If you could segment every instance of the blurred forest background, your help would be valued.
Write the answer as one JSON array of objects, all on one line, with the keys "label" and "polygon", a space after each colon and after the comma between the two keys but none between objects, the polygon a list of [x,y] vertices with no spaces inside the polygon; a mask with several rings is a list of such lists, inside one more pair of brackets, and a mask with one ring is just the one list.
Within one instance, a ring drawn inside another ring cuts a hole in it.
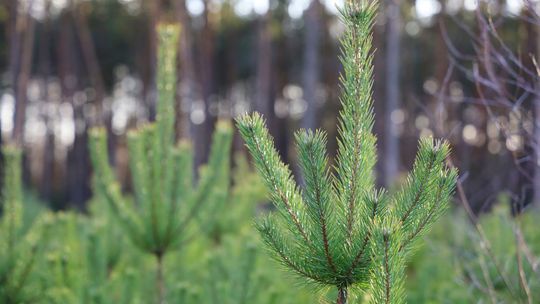
[{"label": "blurred forest background", "polygon": [[[91,126],[106,125],[109,133],[110,155],[126,190],[130,189],[125,137],[126,130],[155,117],[156,23],[177,22],[182,25],[179,59],[179,88],[177,94],[177,137],[190,137],[195,144],[197,164],[205,163],[213,127],[218,117],[234,117],[243,112],[256,110],[264,114],[285,162],[292,162],[292,134],[298,127],[327,129],[329,133],[331,151],[335,150],[336,118],[339,108],[339,38],[343,28],[336,15],[341,1],[323,0],[0,0],[0,132],[2,142],[14,142],[25,147],[25,180],[53,209],[83,208],[91,196],[90,183],[91,172],[87,144],[87,131]],[[374,92],[379,154],[378,183],[389,186],[403,178],[402,173],[411,166],[418,137],[430,135],[448,138],[453,146],[453,162],[460,170],[460,192],[476,212],[488,210],[501,192],[507,192],[515,209],[540,201],[540,150],[537,146],[540,139],[540,84],[536,62],[540,55],[540,20],[537,2],[526,0],[503,0],[483,2],[472,0],[384,0],[374,32],[375,56]],[[234,150],[243,149],[241,140],[235,135]]]}]

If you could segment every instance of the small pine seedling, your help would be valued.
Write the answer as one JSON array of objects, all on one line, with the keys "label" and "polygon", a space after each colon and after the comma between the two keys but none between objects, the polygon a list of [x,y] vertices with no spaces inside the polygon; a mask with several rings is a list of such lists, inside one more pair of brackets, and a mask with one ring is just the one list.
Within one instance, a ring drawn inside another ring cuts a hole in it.
[{"label": "small pine seedling", "polygon": [[168,252],[179,247],[192,236],[190,230],[199,210],[208,197],[212,196],[213,191],[222,191],[215,186],[229,179],[228,173],[230,148],[232,139],[232,128],[229,122],[219,121],[213,137],[209,160],[205,170],[201,170],[201,176],[196,187],[193,180],[193,149],[187,141],[174,142],[174,106],[176,82],[176,59],[179,31],[179,27],[174,25],[160,25],[158,29],[159,44],[158,55],[158,98],[156,122],[129,132],[127,136],[134,190],[134,203],[124,196],[111,168],[108,161],[106,133],[102,127],[90,131],[90,147],[92,161],[97,175],[96,183],[103,191],[113,210],[132,242],[144,252],[154,255],[157,262],[156,286],[158,303],[165,302],[165,286],[162,262],[164,255]]},{"label": "small pine seedling", "polygon": [[311,282],[324,286],[334,286],[338,289],[337,304],[345,304],[349,300],[348,291],[352,288],[366,292],[371,303],[403,303],[404,261],[414,241],[435,221],[445,208],[453,192],[457,171],[446,168],[444,161],[450,151],[447,143],[424,138],[420,141],[418,154],[407,181],[397,193],[390,195],[383,190],[376,190],[373,171],[376,161],[376,138],[372,131],[374,120],[372,96],[373,70],[372,36],[371,32],[377,8],[376,2],[348,0],[340,13],[346,29],[341,41],[341,60],[344,71],[340,78],[342,88],[337,159],[333,171],[329,169],[326,151],[327,137],[325,132],[320,130],[313,131],[301,130],[295,134],[299,163],[306,186],[301,189],[296,185],[289,167],[281,161],[261,116],[256,113],[238,118],[237,125],[259,172],[265,182],[278,213],[267,217],[257,225],[264,241],[275,254],[276,259],[293,272]]}]

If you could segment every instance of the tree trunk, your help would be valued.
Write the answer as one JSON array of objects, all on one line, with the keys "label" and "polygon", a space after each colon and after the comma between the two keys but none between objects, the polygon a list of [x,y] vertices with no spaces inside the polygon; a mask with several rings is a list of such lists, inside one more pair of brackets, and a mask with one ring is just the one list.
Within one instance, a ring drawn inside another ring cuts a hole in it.
[{"label": "tree trunk", "polygon": [[206,162],[208,157],[209,148],[215,119],[212,107],[212,96],[215,92],[215,82],[214,78],[215,74],[214,55],[214,30],[210,21],[209,1],[205,0],[203,16],[204,23],[201,36],[200,47],[199,67],[200,71],[200,81],[202,92],[202,96],[204,104],[204,119],[199,126],[198,124],[195,139],[195,150],[196,148],[195,163],[196,167]]},{"label": "tree trunk", "polygon": [[[532,147],[533,176],[532,187],[533,189],[532,206],[538,209],[540,206],[540,93],[537,93],[533,98],[531,108],[532,106],[533,120],[534,126],[531,143]],[[533,45],[530,46],[529,54],[533,54],[537,64],[540,63],[540,27],[538,27],[538,23],[534,23],[530,21],[524,21],[528,23],[529,28],[528,33],[531,37],[528,39]],[[532,64],[529,69],[537,72],[536,79],[533,79],[535,86],[536,92],[540,92],[540,69],[533,64]],[[531,12],[528,17],[537,22],[540,22],[540,18],[535,14]],[[534,7],[530,9],[535,9]]]},{"label": "tree trunk", "polygon": [[193,138],[193,127],[190,118],[190,112],[195,101],[200,98],[200,89],[199,89],[195,71],[195,58],[193,52],[194,45],[191,24],[191,19],[187,11],[185,0],[180,0],[175,2],[176,6],[177,17],[182,28],[179,43],[179,62],[180,69],[179,73],[180,83],[180,95],[177,104],[176,138]]},{"label": "tree trunk", "polygon": [[347,288],[345,287],[340,287],[338,290],[338,294],[336,304],[347,304],[347,299],[348,295]]},{"label": "tree trunk", "polygon": [[391,186],[399,170],[399,139],[398,135],[397,124],[392,121],[392,115],[399,107],[399,95],[400,89],[399,85],[400,65],[400,38],[401,22],[400,9],[398,0],[388,0],[386,8],[387,29],[386,30],[386,90],[385,115],[384,157],[383,155],[385,186]]},{"label": "tree trunk", "polygon": [[157,254],[156,257],[156,298],[157,304],[165,304],[166,302],[166,288],[164,275],[163,270],[164,272],[163,265],[163,255],[161,254]]},{"label": "tree trunk", "polygon": [[[43,149],[42,164],[39,189],[40,195],[45,201],[50,201],[52,194],[53,182],[54,162],[55,158],[54,149],[54,143],[55,139],[54,132],[52,129],[49,112],[44,109],[42,112],[42,118],[44,122],[46,130],[45,133],[45,141]],[[51,34],[50,29],[50,21],[49,17],[50,9],[50,1],[45,1],[45,17],[43,21],[43,31],[39,38],[40,39],[39,58],[39,62],[41,78],[41,85],[42,101],[44,104],[44,108],[47,108],[48,104],[52,102],[49,98],[48,89],[48,84],[51,73],[51,68],[50,64],[51,60],[50,47]]]},{"label": "tree trunk", "polygon": [[87,122],[90,126],[101,126],[105,127],[107,131],[108,149],[109,160],[114,164],[115,162],[115,156],[116,137],[112,129],[112,112],[105,112],[106,108],[104,104],[106,92],[102,72],[93,37],[89,28],[86,14],[87,6],[93,4],[89,3],[80,3],[74,10],[74,14],[75,28],[78,36],[84,62],[90,83],[95,92],[95,98],[93,102],[96,110],[95,117],[86,118]]},{"label": "tree trunk", "polygon": [[95,100],[94,100],[96,111],[96,124],[106,126],[110,128],[110,118],[103,112],[104,108],[103,104],[105,96],[105,87],[101,70],[101,66],[98,59],[93,38],[89,29],[87,20],[86,11],[87,10],[86,5],[92,5],[89,3],[80,3],[74,10],[75,29],[76,29],[80,44],[83,58],[91,85],[95,91]]},{"label": "tree trunk", "polygon": [[257,54],[255,88],[255,99],[254,110],[259,111],[267,120],[268,126],[272,131],[272,127],[274,108],[273,102],[270,98],[271,92],[271,82],[272,74],[271,70],[272,60],[272,45],[270,29],[270,11],[269,11],[258,20],[258,37],[256,49],[257,49]]},{"label": "tree trunk", "polygon": [[[89,178],[90,168],[88,151],[87,146],[87,122],[83,112],[84,102],[76,101],[76,90],[80,87],[79,78],[81,69],[77,64],[82,61],[76,48],[77,40],[75,25],[78,21],[72,19],[77,17],[70,13],[74,9],[71,5],[62,14],[60,18],[60,33],[58,50],[59,66],[58,71],[62,86],[62,99],[71,103],[73,111],[73,118],[75,122],[74,141],[68,151],[66,162],[66,172],[64,185],[64,189],[69,203],[80,209],[84,209],[84,204],[90,196]],[[66,207],[65,204],[57,207]]]},{"label": "tree trunk", "polygon": [[[20,61],[18,74],[14,76],[15,82],[13,85],[15,89],[15,101],[14,120],[12,136],[13,142],[21,147],[23,143],[25,116],[27,99],[27,89],[31,71],[31,66],[33,54],[35,27],[35,23],[34,19],[30,17],[28,10],[23,16],[18,16],[23,19],[21,22],[17,21],[16,30],[17,28],[15,35],[23,37],[22,49],[20,51]],[[19,55],[13,55],[13,57],[17,57]]]},{"label": "tree trunk", "polygon": [[157,95],[156,86],[156,77],[157,55],[157,37],[156,26],[158,25],[161,12],[161,0],[150,0],[142,2],[147,4],[148,18],[149,19],[148,26],[148,36],[146,68],[146,75],[144,83],[144,97],[146,101],[146,105],[148,110],[148,119],[151,121],[155,120]]},{"label": "tree trunk", "polygon": [[5,7],[8,12],[8,18],[6,30],[7,31],[6,36],[9,40],[9,69],[11,85],[15,91],[15,86],[17,82],[17,77],[19,69],[20,58],[21,36],[17,27],[17,21],[19,16],[18,11],[18,1],[6,1]]},{"label": "tree trunk", "polygon": [[303,84],[304,89],[303,92],[304,99],[307,103],[307,107],[302,122],[302,127],[308,129],[314,129],[318,126],[317,117],[317,109],[318,105],[317,94],[317,89],[319,81],[320,66],[319,53],[321,22],[321,6],[319,0],[313,0],[305,13],[305,40],[304,51]]}]

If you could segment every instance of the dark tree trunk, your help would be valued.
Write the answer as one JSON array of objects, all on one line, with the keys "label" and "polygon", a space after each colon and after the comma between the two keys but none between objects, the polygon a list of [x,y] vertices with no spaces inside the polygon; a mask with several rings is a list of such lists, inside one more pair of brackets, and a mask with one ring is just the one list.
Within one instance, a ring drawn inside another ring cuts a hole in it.
[{"label": "dark tree trunk", "polygon": [[95,91],[95,98],[94,102],[96,110],[95,124],[107,126],[110,130],[110,117],[104,111],[105,87],[100,63],[96,51],[94,42],[88,25],[85,5],[91,5],[88,3],[83,3],[78,5],[74,10],[75,29],[76,29],[85,66],[88,73],[88,78],[92,87]]},{"label": "dark tree trunk", "polygon": [[[68,184],[67,182],[69,202],[79,209],[84,211],[86,201],[91,197],[89,172],[91,171],[87,141],[88,139],[87,127],[85,125],[83,130],[79,130],[75,135],[75,139],[71,148],[68,153]],[[74,119],[80,121],[84,120],[83,110],[81,106],[74,103]]]},{"label": "dark tree trunk", "polygon": [[383,158],[385,186],[391,186],[398,173],[399,167],[399,139],[398,135],[397,124],[393,122],[392,115],[399,107],[400,89],[399,85],[400,65],[400,45],[401,15],[398,0],[387,0],[386,9],[386,58],[385,69],[386,75],[386,100],[385,105],[384,154]]},{"label": "dark tree trunk", "polygon": [[[22,48],[20,51],[20,61],[18,74],[14,77],[15,81],[14,85],[15,91],[15,101],[14,120],[12,136],[14,143],[20,146],[23,144],[24,128],[27,99],[27,92],[28,82],[30,77],[33,52],[35,28],[35,23],[34,19],[30,17],[29,12],[25,12],[23,16],[19,16],[19,18],[23,18],[22,25],[20,29],[21,33],[16,33],[17,36],[22,36]],[[12,57],[16,57],[19,55],[15,55]]]},{"label": "dark tree trunk", "polygon": [[[83,112],[83,108],[86,101],[76,100],[76,91],[81,84],[77,81],[79,80],[81,67],[77,64],[85,59],[80,58],[76,46],[78,40],[76,26],[77,21],[73,20],[76,16],[69,13],[63,13],[61,17],[61,26],[58,50],[59,66],[59,75],[62,86],[62,96],[64,100],[71,102],[75,124],[75,134],[74,141],[68,151],[66,166],[66,172],[64,185],[67,196],[68,202],[72,204],[77,208],[83,210],[86,202],[90,196],[90,168],[88,151],[87,146],[87,133],[88,123]],[[66,207],[64,204],[56,207]]]},{"label": "dark tree trunk", "polygon": [[338,294],[336,304],[347,304],[347,299],[348,295],[347,288],[345,287],[340,287],[338,290]]},{"label": "dark tree trunk", "polygon": [[148,15],[148,37],[145,72],[144,83],[144,96],[148,112],[148,117],[150,121],[155,120],[157,95],[156,88],[156,77],[157,55],[157,37],[156,26],[158,25],[161,12],[161,0],[150,0],[144,2]]},{"label": "dark tree trunk", "polygon": [[[42,162],[42,166],[39,189],[40,195],[45,201],[50,201],[52,197],[53,187],[53,177],[55,156],[54,152],[55,148],[54,144],[55,140],[54,132],[52,129],[51,122],[48,111],[44,109],[42,115],[46,130],[45,133],[45,141],[43,149]],[[41,81],[41,87],[42,99],[44,104],[44,108],[46,108],[48,104],[52,102],[49,98],[48,90],[49,80],[51,73],[51,62],[50,43],[51,37],[49,13],[50,13],[50,1],[45,1],[45,18],[43,21],[42,32],[39,38],[39,42],[40,46],[39,51],[39,61]]]},{"label": "dark tree trunk", "polygon": [[77,34],[84,63],[90,84],[95,91],[95,97],[93,101],[96,110],[95,117],[86,117],[86,121],[89,126],[102,126],[106,128],[107,132],[109,160],[115,164],[115,153],[116,137],[112,129],[112,112],[106,112],[104,102],[106,93],[101,66],[96,50],[95,43],[88,25],[85,5],[92,5],[89,3],[80,3],[74,10],[74,15],[75,27]]},{"label": "dark tree trunk", "polygon": [[196,167],[206,162],[208,157],[209,147],[215,121],[215,112],[214,112],[212,96],[215,92],[215,88],[214,42],[214,30],[210,21],[209,14],[209,1],[206,0],[203,15],[203,19],[204,23],[201,35],[199,64],[200,74],[200,81],[202,92],[202,96],[204,104],[204,119],[201,124],[196,127],[196,135],[194,139],[196,152],[195,157],[195,163]]},{"label": "dark tree trunk", "polygon": [[6,37],[8,37],[9,41],[9,70],[11,85],[14,91],[16,85],[19,71],[20,61],[21,51],[20,53],[21,45],[21,34],[18,29],[16,25],[19,17],[18,8],[18,1],[6,1],[6,5],[8,14],[7,28],[6,26],[7,33]]},{"label": "dark tree trunk", "polygon": [[194,45],[193,33],[191,26],[191,19],[187,11],[185,0],[178,0],[176,4],[177,17],[182,27],[180,38],[179,52],[180,70],[179,74],[181,98],[177,104],[177,123],[176,127],[177,133],[177,138],[194,138],[194,127],[191,122],[190,115],[194,102],[202,99],[199,84],[195,70],[195,58],[193,49]]},{"label": "dark tree trunk", "polygon": [[271,67],[272,63],[272,45],[270,29],[270,11],[269,11],[258,20],[258,37],[256,49],[257,51],[256,63],[255,96],[255,102],[254,109],[262,114],[267,120],[270,129],[273,129],[274,107],[273,99],[271,101],[271,85],[272,71]]},{"label": "dark tree trunk", "polygon": [[317,99],[317,92],[320,75],[320,65],[319,52],[321,25],[321,5],[319,0],[313,0],[305,13],[305,27],[304,62],[302,78],[303,78],[303,93],[307,106],[302,122],[302,127],[308,129],[314,129],[318,127],[317,110],[319,102]]}]

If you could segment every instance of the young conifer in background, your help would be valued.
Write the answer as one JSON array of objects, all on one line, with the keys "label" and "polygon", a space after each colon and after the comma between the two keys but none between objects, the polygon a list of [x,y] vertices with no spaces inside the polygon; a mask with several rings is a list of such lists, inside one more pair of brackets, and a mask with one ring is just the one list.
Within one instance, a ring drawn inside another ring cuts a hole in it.
[{"label": "young conifer in background", "polygon": [[0,210],[0,303],[12,304],[19,303],[29,303],[36,300],[40,293],[34,278],[34,271],[39,257],[38,250],[40,243],[41,233],[47,225],[47,217],[39,218],[26,232],[23,221],[23,195],[21,171],[21,150],[13,146],[6,145],[2,150],[4,158],[3,165],[3,184]]},{"label": "young conifer in background", "polygon": [[[103,211],[107,212],[108,206],[101,206],[100,213],[103,217],[89,216],[83,216],[74,212],[58,212],[53,215],[54,220],[48,228],[48,240],[42,250],[45,262],[40,265],[40,281],[45,291],[41,297],[41,303],[116,303],[120,304],[134,303],[138,293],[133,291],[134,285],[124,266],[127,263],[135,263],[133,257],[137,255],[126,249],[126,240],[114,230],[121,227],[115,227]],[[122,292],[129,287],[129,293]],[[140,264],[136,265],[141,268]]]},{"label": "young conifer in background", "polygon": [[107,143],[105,130],[101,128],[91,130],[90,143],[91,155],[97,177],[97,186],[102,188],[113,210],[132,242],[143,251],[154,256],[157,262],[156,291],[158,304],[165,302],[165,284],[163,274],[163,258],[166,253],[179,247],[193,235],[192,228],[199,210],[208,198],[212,196],[214,191],[222,191],[216,186],[228,181],[229,160],[232,132],[230,122],[218,121],[213,138],[209,160],[196,186],[193,180],[193,149],[187,141],[174,142],[174,108],[176,81],[176,59],[179,31],[178,25],[160,25],[158,29],[159,44],[158,55],[158,98],[156,123],[148,124],[128,133],[128,146],[134,193],[134,202],[123,195],[107,157]]},{"label": "young conifer in background", "polygon": [[[262,181],[255,170],[249,166],[249,162],[245,153],[239,153],[234,156],[234,168],[230,174],[232,178],[232,187],[228,178],[223,178],[219,184],[215,186],[216,190],[208,198],[208,203],[200,214],[200,219],[203,223],[200,228],[212,242],[216,246],[220,245],[225,235],[233,235],[237,236],[241,233],[243,229],[250,229],[258,204],[266,199],[266,190]],[[223,168],[223,171],[228,173],[227,168]]]},{"label": "young conifer in background", "polygon": [[403,287],[405,259],[413,243],[437,218],[444,210],[453,192],[457,172],[446,168],[444,161],[449,152],[448,143],[422,138],[413,169],[402,189],[392,196],[375,188],[373,168],[376,162],[376,138],[372,131],[374,120],[372,94],[373,77],[372,52],[372,27],[376,13],[377,5],[375,1],[358,1],[348,0],[341,12],[341,18],[346,28],[341,42],[343,73],[340,78],[342,87],[337,158],[333,166],[334,170],[330,170],[326,150],[327,139],[324,131],[299,130],[295,135],[299,163],[306,186],[301,189],[296,185],[289,167],[281,161],[261,116],[257,113],[240,117],[237,122],[241,134],[267,187],[278,213],[267,217],[258,224],[258,228],[265,242],[275,254],[276,259],[293,272],[313,283],[325,286],[335,286],[338,292],[337,304],[345,304],[349,300],[348,292],[351,288],[367,292],[372,303],[404,303]]}]

